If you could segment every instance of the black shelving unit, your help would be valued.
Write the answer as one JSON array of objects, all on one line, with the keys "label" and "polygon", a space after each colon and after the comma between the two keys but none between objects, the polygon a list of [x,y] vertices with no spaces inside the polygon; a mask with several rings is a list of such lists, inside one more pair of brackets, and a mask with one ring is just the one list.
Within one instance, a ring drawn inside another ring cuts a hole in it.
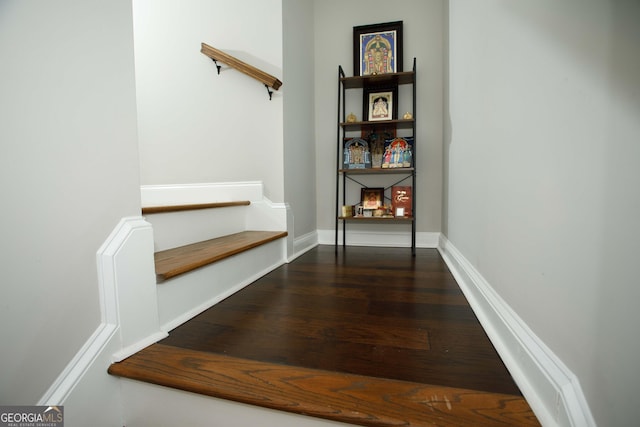
[{"label": "black shelving unit", "polygon": [[[336,252],[341,242],[343,249],[347,243],[347,223],[375,223],[381,226],[391,223],[408,224],[411,228],[411,252],[415,255],[416,239],[416,203],[417,193],[416,184],[417,158],[416,153],[419,142],[415,139],[416,119],[416,60],[414,57],[412,71],[375,75],[346,77],[342,67],[338,66],[338,105],[336,153],[336,199],[335,242]],[[375,168],[347,169],[343,167],[343,161],[344,143],[347,132],[358,131],[362,133],[372,133],[381,128],[400,130],[409,133],[413,139],[412,156],[412,167],[404,168]],[[363,182],[368,176],[385,176],[390,184],[385,187],[385,195],[394,186],[407,181],[411,181],[412,193],[412,212],[410,217],[348,217],[342,216],[342,206],[347,205],[348,192],[347,185],[349,181],[356,183],[360,188],[367,188],[367,184]],[[351,89],[360,89],[369,90],[377,88],[399,87],[403,85],[412,85],[412,118],[395,118],[391,120],[375,121],[347,121],[346,100]],[[342,228],[342,242],[339,241],[340,224]]]}]

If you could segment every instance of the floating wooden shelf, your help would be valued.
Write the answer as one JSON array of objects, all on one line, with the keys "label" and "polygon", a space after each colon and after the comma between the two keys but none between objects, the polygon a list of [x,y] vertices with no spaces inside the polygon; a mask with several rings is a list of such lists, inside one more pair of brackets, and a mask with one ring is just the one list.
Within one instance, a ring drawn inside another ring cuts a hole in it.
[{"label": "floating wooden shelf", "polygon": [[272,92],[268,90],[270,87],[277,91],[282,84],[282,82],[275,77],[230,55],[204,43],[201,43],[201,53],[211,58],[216,64],[218,70],[218,75],[220,72],[220,67],[217,63],[217,60],[232,67],[257,80],[264,84],[267,88],[271,100]]}]

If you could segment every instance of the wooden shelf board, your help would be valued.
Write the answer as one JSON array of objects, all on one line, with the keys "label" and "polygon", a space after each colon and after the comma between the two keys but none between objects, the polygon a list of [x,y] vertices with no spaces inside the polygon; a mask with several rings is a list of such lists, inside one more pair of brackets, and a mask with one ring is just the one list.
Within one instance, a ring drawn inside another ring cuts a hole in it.
[{"label": "wooden shelf board", "polygon": [[412,167],[410,168],[374,168],[352,169],[339,169],[339,173],[346,174],[411,174],[416,170]]},{"label": "wooden shelf board", "polygon": [[379,221],[400,222],[412,222],[414,219],[414,217],[349,217],[339,216],[338,219],[348,221]]},{"label": "wooden shelf board", "polygon": [[370,121],[346,122],[341,122],[340,125],[346,129],[357,129],[363,127],[374,127],[378,126],[387,127],[390,125],[395,125],[399,127],[404,127],[408,128],[414,125],[415,119],[396,119],[392,120]]},{"label": "wooden shelf board", "polygon": [[343,83],[345,88],[359,88],[367,86],[383,85],[388,84],[409,84],[414,83],[415,77],[415,73],[411,70],[406,72],[392,73],[367,76],[341,77],[340,80]]}]

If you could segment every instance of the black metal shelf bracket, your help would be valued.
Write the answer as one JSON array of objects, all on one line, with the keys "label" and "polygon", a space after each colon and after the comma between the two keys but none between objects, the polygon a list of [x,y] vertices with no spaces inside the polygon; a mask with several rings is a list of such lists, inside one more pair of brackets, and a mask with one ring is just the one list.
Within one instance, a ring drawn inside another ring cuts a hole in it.
[{"label": "black metal shelf bracket", "polygon": [[213,62],[214,62],[217,69],[217,73],[219,76],[221,69],[221,65],[219,65],[216,60],[216,59],[211,58]]}]

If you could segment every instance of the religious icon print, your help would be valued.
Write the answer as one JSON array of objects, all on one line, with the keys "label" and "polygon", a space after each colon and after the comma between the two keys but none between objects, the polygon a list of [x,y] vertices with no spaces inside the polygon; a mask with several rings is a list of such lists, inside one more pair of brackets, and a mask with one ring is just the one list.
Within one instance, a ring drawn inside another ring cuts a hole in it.
[{"label": "religious icon print", "polygon": [[373,76],[383,74],[402,72],[402,21],[384,23],[369,25],[363,25],[354,27],[354,76],[358,75],[363,76]]},{"label": "religious icon print", "polygon": [[373,75],[391,73],[395,72],[395,48],[396,32],[394,31],[376,33],[361,35],[362,56],[362,75]]}]

